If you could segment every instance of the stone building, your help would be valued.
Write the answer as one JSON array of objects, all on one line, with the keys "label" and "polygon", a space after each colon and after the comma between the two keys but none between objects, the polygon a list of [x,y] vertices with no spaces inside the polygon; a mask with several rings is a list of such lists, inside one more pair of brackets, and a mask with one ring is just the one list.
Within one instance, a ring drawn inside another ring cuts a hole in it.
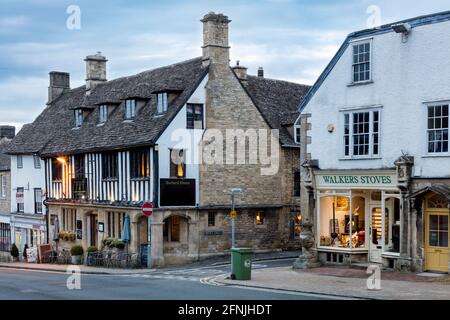
[{"label": "stone building", "polygon": [[70,89],[69,73],[50,72],[49,104],[34,122],[21,130],[8,150],[11,155],[36,151],[44,162],[46,181],[46,203],[48,207],[49,240],[57,240],[60,248],[78,244],[101,247],[103,239],[122,238],[125,215],[131,217],[131,239],[127,249],[135,253],[141,252],[148,242],[148,220],[141,212],[143,202],[153,202],[155,207],[151,223],[151,261],[154,266],[192,261],[230,252],[230,188],[241,188],[243,193],[236,195],[237,221],[236,246],[249,246],[260,252],[299,247],[298,238],[300,217],[299,196],[299,146],[294,123],[299,114],[296,108],[309,87],[284,81],[265,78],[263,68],[258,69],[258,76],[247,75],[247,69],[238,63],[232,68],[229,63],[228,17],[210,12],[202,18],[204,40],[201,57],[110,81],[106,77],[106,58],[99,53],[86,57],[86,86]]},{"label": "stone building", "polygon": [[[450,32],[450,11],[410,19],[350,34],[300,105],[301,115],[297,122],[300,127],[302,146],[302,202],[303,212],[313,226],[314,241],[308,256],[313,261],[317,256],[321,263],[341,263],[364,262],[379,263],[395,269],[425,270],[449,272],[448,227],[450,191],[450,151],[448,147],[448,119],[450,90],[448,86],[450,67],[445,51],[450,50],[450,38],[441,36]],[[298,261],[306,262],[305,256]]]}]

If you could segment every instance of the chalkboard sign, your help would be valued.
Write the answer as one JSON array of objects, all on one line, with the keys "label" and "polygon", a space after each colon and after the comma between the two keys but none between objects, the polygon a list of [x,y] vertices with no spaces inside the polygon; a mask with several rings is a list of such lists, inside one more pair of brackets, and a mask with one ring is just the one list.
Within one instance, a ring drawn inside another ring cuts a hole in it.
[{"label": "chalkboard sign", "polygon": [[82,230],[80,229],[75,231],[77,232],[76,233],[77,239],[80,239],[81,241],[82,237]]},{"label": "chalkboard sign", "polygon": [[195,179],[160,179],[160,190],[161,194],[160,196],[161,206],[195,206],[196,195],[195,188]]},{"label": "chalkboard sign", "polygon": [[38,252],[37,247],[31,247],[26,250],[27,256],[27,260],[29,263],[33,263],[37,262]]}]

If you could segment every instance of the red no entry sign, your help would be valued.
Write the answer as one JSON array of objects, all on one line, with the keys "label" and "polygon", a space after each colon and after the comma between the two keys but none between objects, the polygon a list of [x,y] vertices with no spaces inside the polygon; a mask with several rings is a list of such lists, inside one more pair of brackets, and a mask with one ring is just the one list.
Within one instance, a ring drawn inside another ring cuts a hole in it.
[{"label": "red no entry sign", "polygon": [[151,202],[147,202],[143,204],[142,209],[143,214],[147,216],[151,216],[153,213],[153,204]]}]

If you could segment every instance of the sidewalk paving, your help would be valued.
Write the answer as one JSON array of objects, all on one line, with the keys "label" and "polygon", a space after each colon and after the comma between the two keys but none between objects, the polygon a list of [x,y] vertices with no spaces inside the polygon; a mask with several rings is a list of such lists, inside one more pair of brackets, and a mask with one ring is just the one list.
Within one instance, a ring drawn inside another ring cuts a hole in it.
[{"label": "sidewalk paving", "polygon": [[450,300],[450,279],[448,275],[435,278],[425,277],[419,276],[413,273],[403,273],[391,271],[381,271],[381,290],[371,290],[367,289],[367,280],[369,276],[365,270],[355,269],[344,267],[322,267],[314,269],[304,270],[298,270],[291,267],[279,267],[275,268],[260,269],[252,271],[252,279],[248,281],[244,281],[232,280],[223,276],[215,279],[216,282],[224,284],[260,288],[294,291],[306,293],[323,294],[351,298],[374,299],[401,300],[420,300],[424,299],[441,300]]}]

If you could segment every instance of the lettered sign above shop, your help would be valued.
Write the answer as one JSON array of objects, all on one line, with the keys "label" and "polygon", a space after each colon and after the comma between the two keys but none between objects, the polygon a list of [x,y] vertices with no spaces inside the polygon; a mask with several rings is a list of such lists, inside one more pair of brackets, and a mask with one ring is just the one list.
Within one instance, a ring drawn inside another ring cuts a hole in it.
[{"label": "lettered sign above shop", "polygon": [[395,171],[388,171],[386,172],[378,172],[356,173],[358,174],[349,173],[321,172],[315,174],[316,178],[316,187],[321,188],[338,188],[342,189],[363,188],[371,189],[378,188],[397,188],[397,177]]}]

